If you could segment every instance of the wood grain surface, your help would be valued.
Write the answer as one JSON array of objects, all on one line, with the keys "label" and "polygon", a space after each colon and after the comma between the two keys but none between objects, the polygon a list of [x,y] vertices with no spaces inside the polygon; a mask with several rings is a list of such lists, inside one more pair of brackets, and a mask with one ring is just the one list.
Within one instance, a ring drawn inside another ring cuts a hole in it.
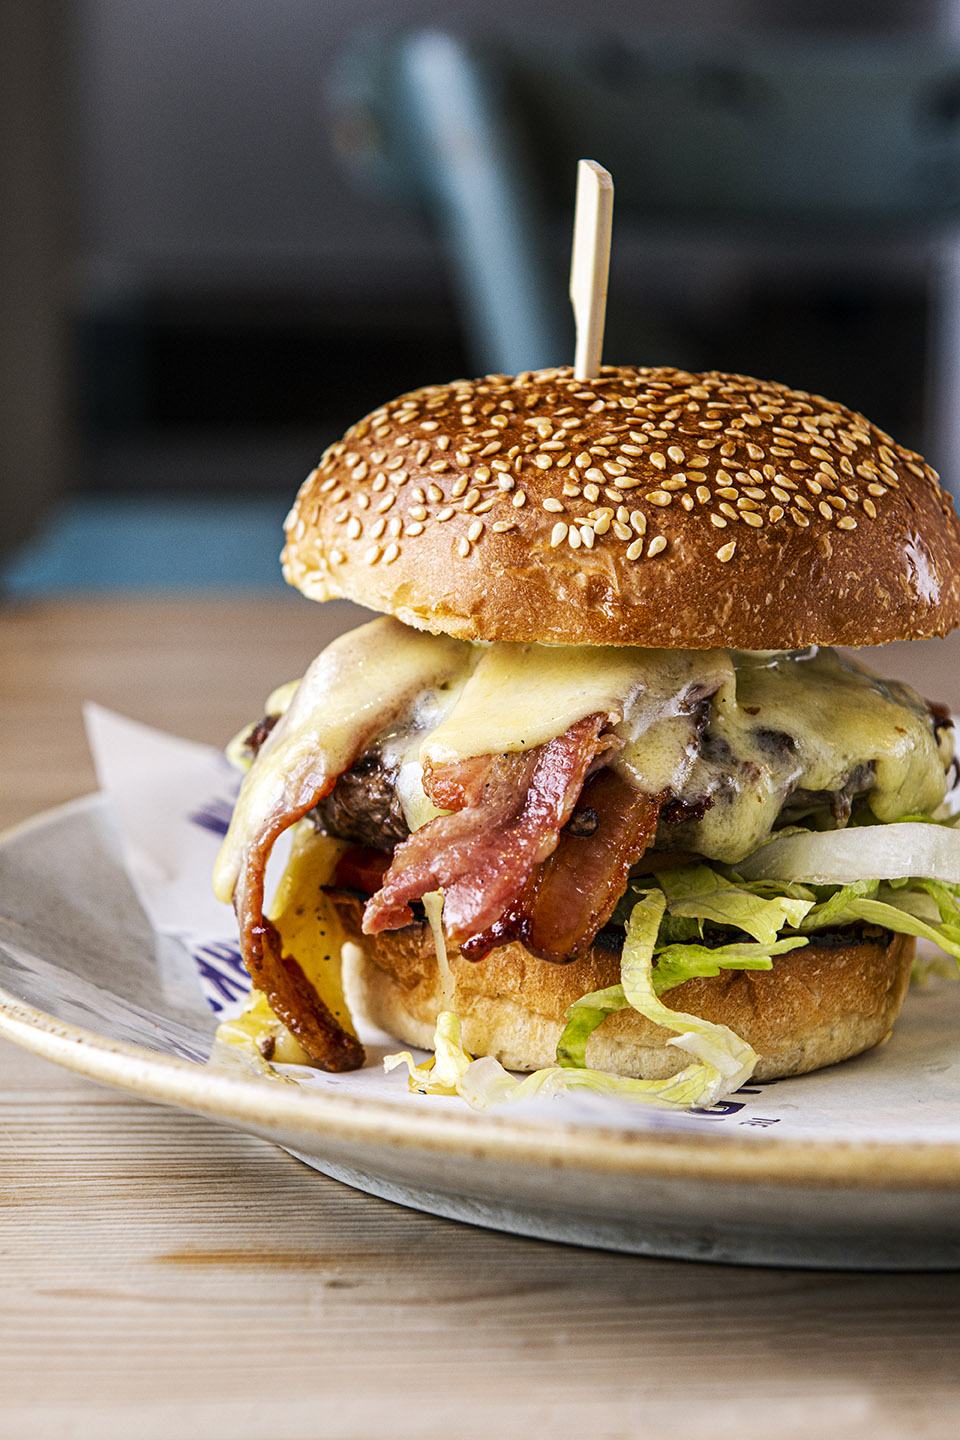
[{"label": "wood grain surface", "polygon": [[[112,1440],[213,1440],[473,1436],[710,1437],[954,1437],[960,1430],[960,1275],[859,1275],[711,1266],[609,1255],[498,1235],[400,1209],[329,1181],[263,1142],[95,1086],[0,1044],[0,1436]],[[221,741],[255,712],[270,687],[298,672],[349,614],[290,601],[210,601],[56,604],[0,611],[0,824],[92,788],[78,705],[86,697],[199,740]],[[960,645],[948,640],[876,659],[945,701],[960,705]]]}]

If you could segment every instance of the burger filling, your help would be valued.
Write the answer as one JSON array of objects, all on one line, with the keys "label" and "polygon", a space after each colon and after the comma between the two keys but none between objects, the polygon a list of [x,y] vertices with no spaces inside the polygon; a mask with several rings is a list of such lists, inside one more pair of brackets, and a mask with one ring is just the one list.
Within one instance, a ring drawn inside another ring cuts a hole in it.
[{"label": "burger filling", "polygon": [[[277,836],[292,825],[317,838],[323,865],[310,873],[313,889],[346,887],[364,894],[363,929],[369,934],[421,922],[431,897],[442,896],[442,933],[472,959],[515,939],[546,961],[563,962],[583,954],[597,938],[624,948],[624,976],[647,949],[645,980],[636,964],[607,1007],[642,1001],[660,1019],[658,994],[694,974],[718,973],[720,966],[769,968],[776,953],[804,944],[809,935],[856,923],[933,936],[960,957],[960,890],[925,871],[925,881],[870,863],[849,884],[807,865],[772,873],[758,858],[784,844],[823,846],[836,831],[871,837],[884,827],[912,830],[939,815],[954,761],[949,718],[908,689],[827,648],[783,653],[478,644],[427,636],[384,618],[334,642],[298,684],[271,698],[266,718],[235,741],[233,755],[249,769],[215,876],[219,895],[236,903],[245,958],[258,987],[313,1060],[327,1068],[347,1068],[363,1059],[339,997],[327,1004],[323,979],[309,975],[274,919],[264,918],[264,868]],[[586,1004],[567,1022],[560,1063],[582,1069],[585,1013],[598,1025],[607,1010]]]}]

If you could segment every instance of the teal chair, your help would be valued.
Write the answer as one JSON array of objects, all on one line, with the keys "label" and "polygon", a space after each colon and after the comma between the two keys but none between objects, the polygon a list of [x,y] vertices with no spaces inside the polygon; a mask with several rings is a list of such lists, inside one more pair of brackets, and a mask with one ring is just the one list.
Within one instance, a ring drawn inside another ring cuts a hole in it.
[{"label": "teal chair", "polygon": [[[571,35],[526,30],[492,38],[430,29],[370,34],[346,51],[332,86],[338,148],[359,183],[426,211],[450,258],[473,362],[479,370],[507,372],[554,363],[573,355],[563,258],[568,243],[577,158],[590,155],[611,170],[616,180],[616,226],[638,225],[643,232],[862,242],[911,238],[929,243],[955,226],[960,212],[960,49],[943,42],[789,40],[656,38],[610,39],[592,31]],[[663,355],[643,353],[642,336],[636,359],[655,363]]]}]

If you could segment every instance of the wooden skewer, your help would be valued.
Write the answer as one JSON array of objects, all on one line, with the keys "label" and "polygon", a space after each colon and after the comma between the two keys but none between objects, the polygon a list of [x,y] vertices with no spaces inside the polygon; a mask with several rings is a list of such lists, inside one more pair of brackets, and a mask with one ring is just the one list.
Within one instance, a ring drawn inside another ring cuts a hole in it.
[{"label": "wooden skewer", "polygon": [[570,295],[576,323],[576,345],[574,375],[576,379],[591,379],[599,374],[605,321],[614,193],[613,179],[610,173],[593,160],[579,160],[570,284]]}]

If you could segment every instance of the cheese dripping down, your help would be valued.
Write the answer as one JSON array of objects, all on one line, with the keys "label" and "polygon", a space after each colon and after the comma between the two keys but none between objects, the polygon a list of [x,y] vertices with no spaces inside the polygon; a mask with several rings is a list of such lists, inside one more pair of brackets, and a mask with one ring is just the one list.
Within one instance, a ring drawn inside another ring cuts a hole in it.
[{"label": "cheese dripping down", "polygon": [[[422,790],[422,767],[484,754],[524,750],[546,742],[586,715],[603,712],[620,746],[612,762],[629,783],[651,794],[665,791],[703,811],[700,818],[660,829],[665,843],[729,863],[739,861],[767,837],[791,795],[832,796],[852,787],[878,821],[931,812],[943,798],[952,751],[948,732],[938,740],[927,706],[909,687],[877,677],[859,662],[830,649],[786,653],[658,650],[635,647],[581,647],[507,643],[483,645],[423,635],[384,618],[336,641],[336,663],[315,662],[251,770],[221,863],[219,893],[227,899],[237,855],[268,819],[266,807],[282,801],[291,756],[301,768],[326,768],[358,754],[358,745],[377,745],[387,768],[395,773],[407,824],[416,830],[439,813]],[[378,705],[386,713],[377,730],[357,739]],[[382,698],[404,688],[407,702],[389,709]],[[821,805],[828,823],[844,823]]]}]

